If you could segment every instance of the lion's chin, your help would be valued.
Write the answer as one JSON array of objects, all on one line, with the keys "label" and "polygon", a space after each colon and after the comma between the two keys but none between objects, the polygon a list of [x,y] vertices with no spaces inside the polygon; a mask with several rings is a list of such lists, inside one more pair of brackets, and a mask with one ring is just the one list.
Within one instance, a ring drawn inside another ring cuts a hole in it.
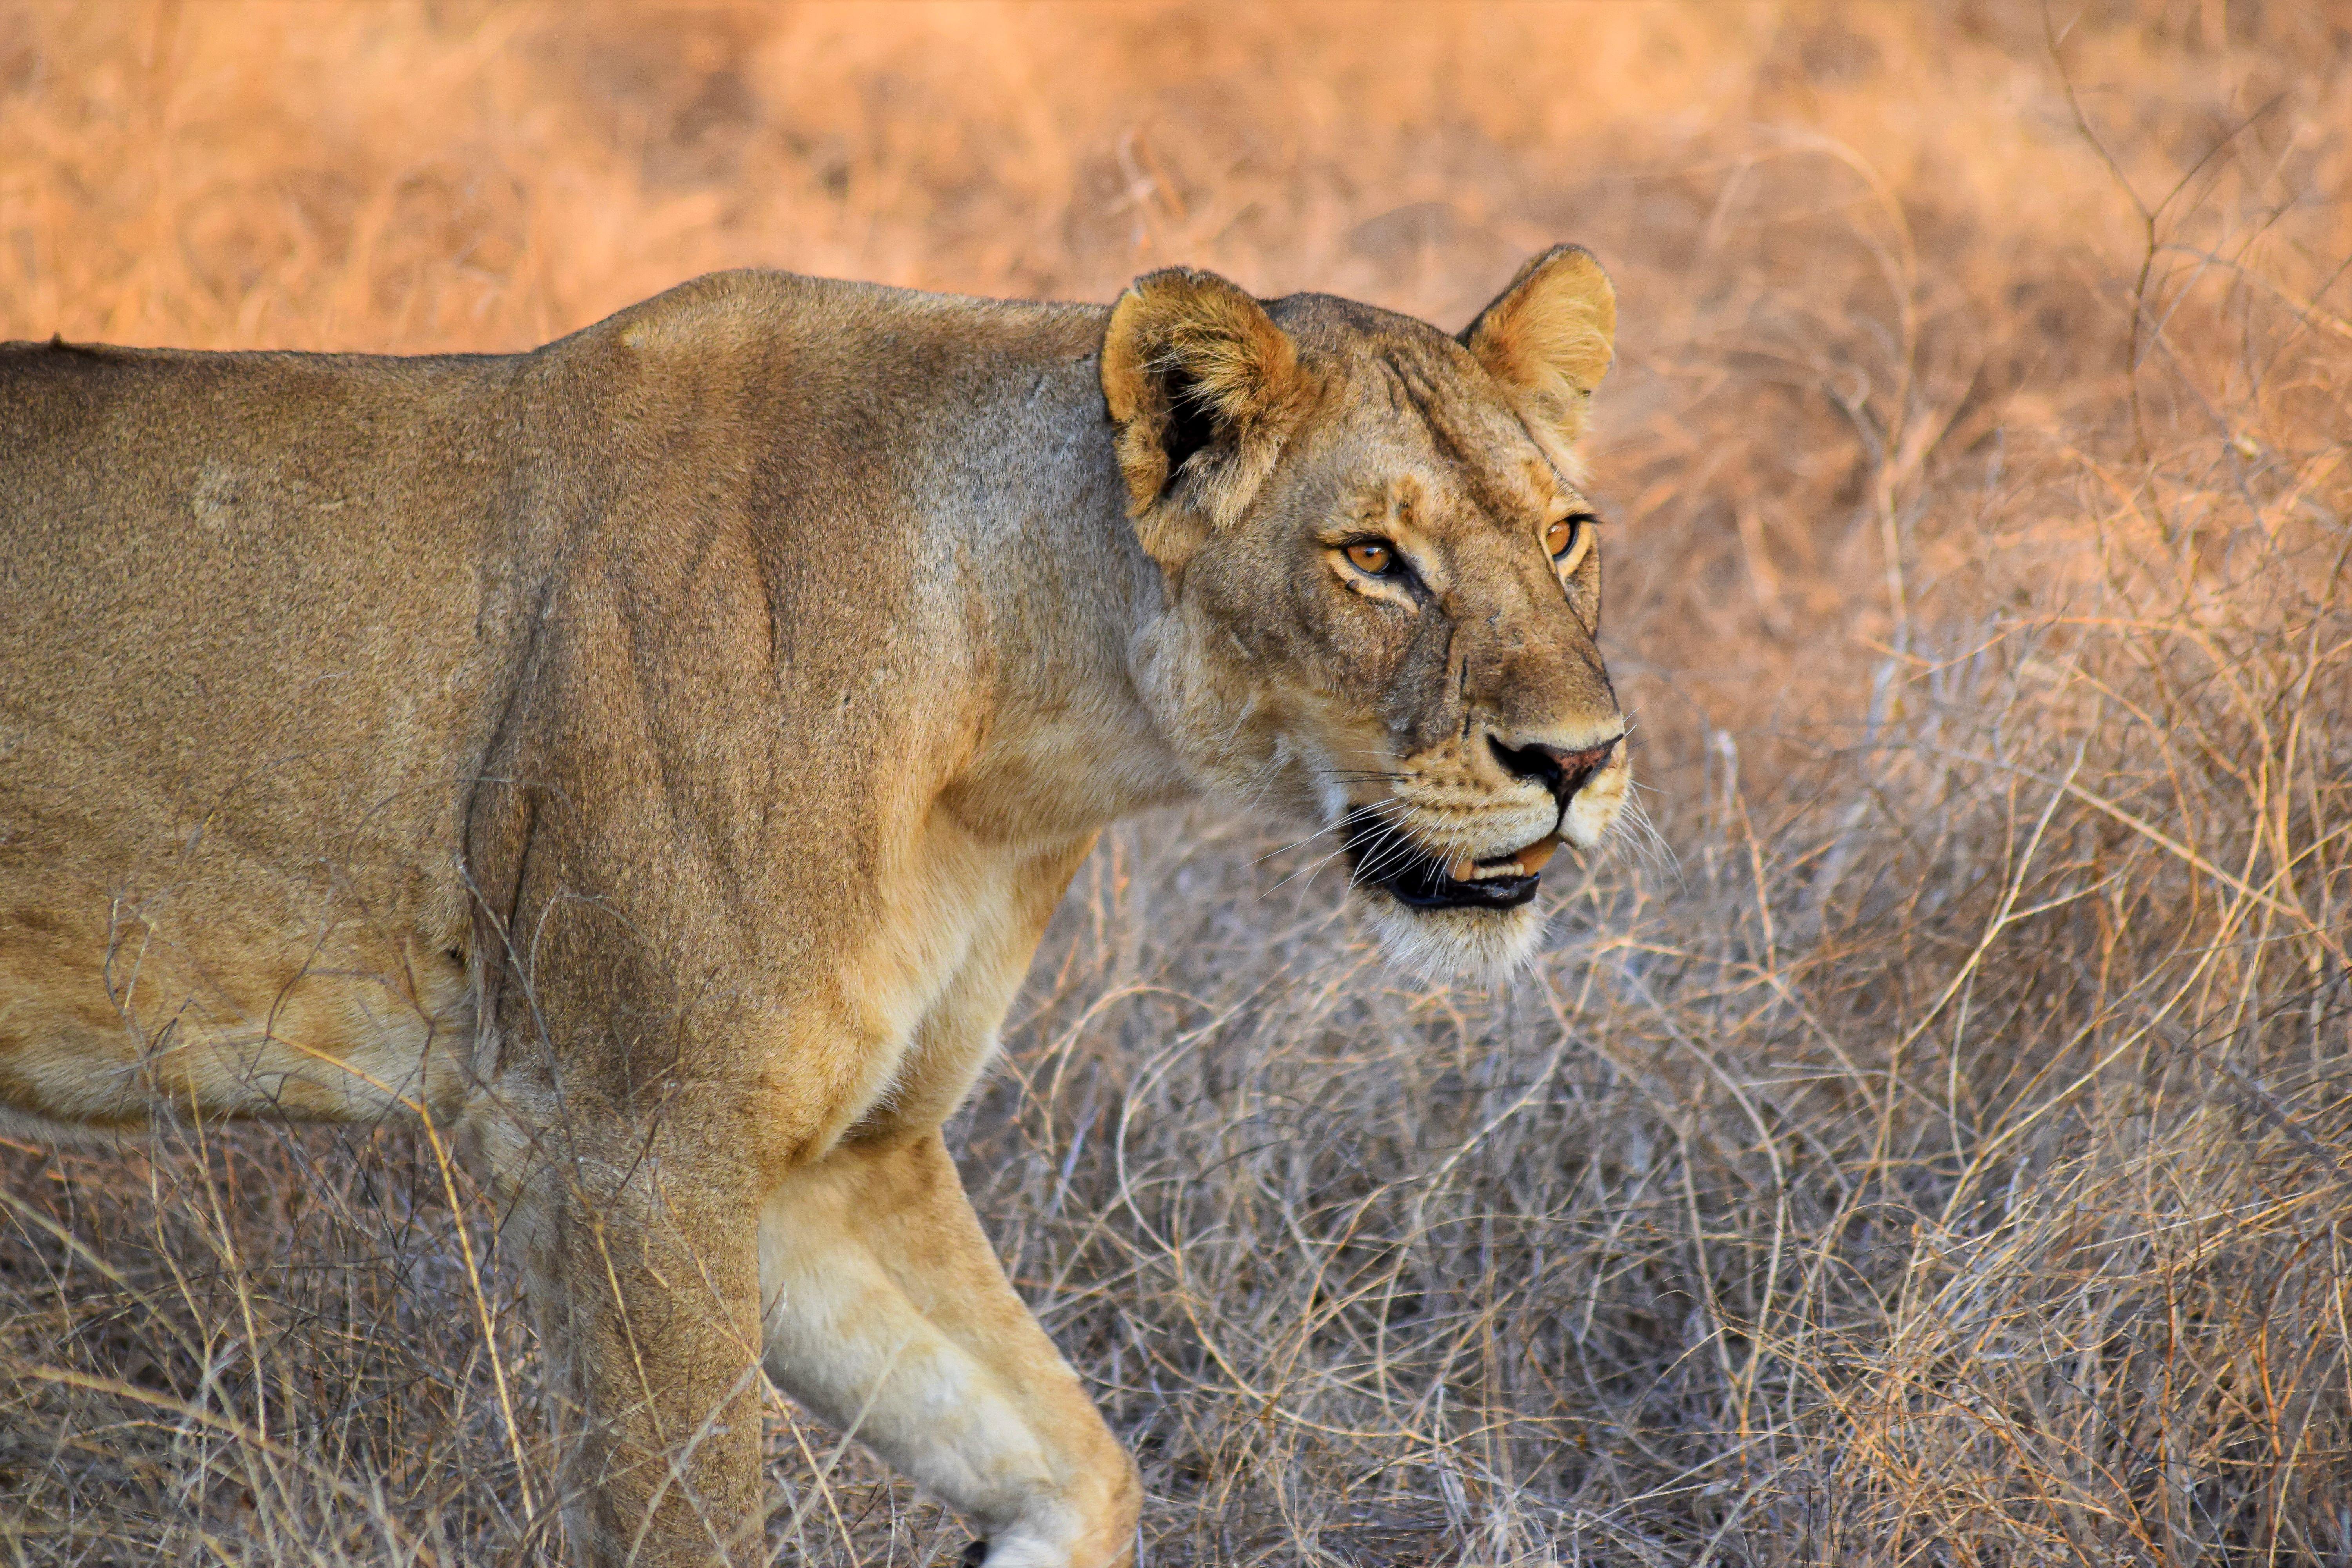
[{"label": "lion's chin", "polygon": [[1437,983],[1464,980],[1497,984],[1526,966],[1535,956],[1547,923],[1547,917],[1533,901],[1510,908],[1413,908],[1379,886],[1360,886],[1356,891],[1382,948],[1393,962],[1426,981]]}]

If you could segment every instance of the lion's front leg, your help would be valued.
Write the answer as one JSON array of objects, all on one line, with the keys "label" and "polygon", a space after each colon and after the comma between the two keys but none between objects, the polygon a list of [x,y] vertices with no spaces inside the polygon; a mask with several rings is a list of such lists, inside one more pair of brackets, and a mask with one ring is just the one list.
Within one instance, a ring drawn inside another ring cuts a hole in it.
[{"label": "lion's front leg", "polygon": [[757,1250],[753,1243],[756,1184],[733,1152],[673,1137],[605,1138],[575,1123],[569,1135],[509,1142],[499,1163],[521,1237],[562,1456],[562,1511],[574,1558],[586,1568],[695,1568],[764,1563]]},{"label": "lion's front leg", "polygon": [[972,1212],[940,1137],[935,1131],[883,1146],[852,1146],[795,1173],[767,1197],[759,1220],[760,1276],[766,1313],[766,1368],[775,1383],[974,1521],[986,1534],[988,1568],[1111,1568],[1130,1561],[1140,1492],[1135,1468],[1051,1342],[1011,1288]]}]

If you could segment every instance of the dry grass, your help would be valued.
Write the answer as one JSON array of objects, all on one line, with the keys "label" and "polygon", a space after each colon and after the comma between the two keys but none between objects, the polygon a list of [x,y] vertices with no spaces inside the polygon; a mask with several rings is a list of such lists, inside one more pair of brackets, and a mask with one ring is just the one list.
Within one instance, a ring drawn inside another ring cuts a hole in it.
[{"label": "dry grass", "polygon": [[[1105,298],[1131,273],[1182,258],[1267,291],[1328,288],[1458,323],[1538,244],[1581,238],[1616,272],[1626,329],[1594,452],[1612,528],[1612,641],[1670,862],[1623,858],[1566,878],[1552,950],[1507,995],[1409,989],[1384,971],[1305,851],[1202,816],[1122,828],[1079,878],[1015,1022],[1009,1063],[961,1130],[971,1185],[1018,1279],[1143,1458],[1153,1563],[2243,1564],[2352,1563],[2352,528],[2351,39],[2341,7],[2227,0],[1860,7],[1322,10],[89,6],[0,9],[0,335],[406,350],[526,346],[706,268],[752,262],[971,291]],[[0,1555],[21,1563],[527,1563],[551,1551],[533,1361],[479,1201],[408,1139],[253,1128],[150,1154],[0,1153]],[[777,1542],[813,1562],[933,1562],[962,1542],[950,1521],[779,1404]]]}]

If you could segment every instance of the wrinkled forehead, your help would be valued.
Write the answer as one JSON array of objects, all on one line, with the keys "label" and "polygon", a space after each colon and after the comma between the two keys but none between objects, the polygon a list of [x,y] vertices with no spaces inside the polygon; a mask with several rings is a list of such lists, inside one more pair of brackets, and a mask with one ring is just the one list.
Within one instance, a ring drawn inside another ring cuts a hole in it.
[{"label": "wrinkled forehead", "polygon": [[1424,327],[1427,342],[1391,337],[1362,343],[1342,362],[1344,390],[1336,400],[1337,447],[1368,458],[1351,465],[1349,488],[1362,503],[1378,500],[1409,524],[1437,532],[1485,523],[1517,530],[1580,504],[1573,477],[1557,468],[1491,380],[1464,349]]}]

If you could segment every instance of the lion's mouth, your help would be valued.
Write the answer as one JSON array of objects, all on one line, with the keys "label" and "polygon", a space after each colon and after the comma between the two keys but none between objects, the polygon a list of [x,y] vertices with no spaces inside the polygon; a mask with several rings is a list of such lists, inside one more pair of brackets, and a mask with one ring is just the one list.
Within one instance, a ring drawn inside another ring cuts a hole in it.
[{"label": "lion's mouth", "polygon": [[1534,898],[1541,870],[1560,842],[1556,833],[1511,853],[1485,859],[1447,858],[1422,847],[1371,809],[1351,811],[1342,826],[1342,842],[1356,883],[1379,887],[1406,905],[1419,909],[1513,909]]}]

